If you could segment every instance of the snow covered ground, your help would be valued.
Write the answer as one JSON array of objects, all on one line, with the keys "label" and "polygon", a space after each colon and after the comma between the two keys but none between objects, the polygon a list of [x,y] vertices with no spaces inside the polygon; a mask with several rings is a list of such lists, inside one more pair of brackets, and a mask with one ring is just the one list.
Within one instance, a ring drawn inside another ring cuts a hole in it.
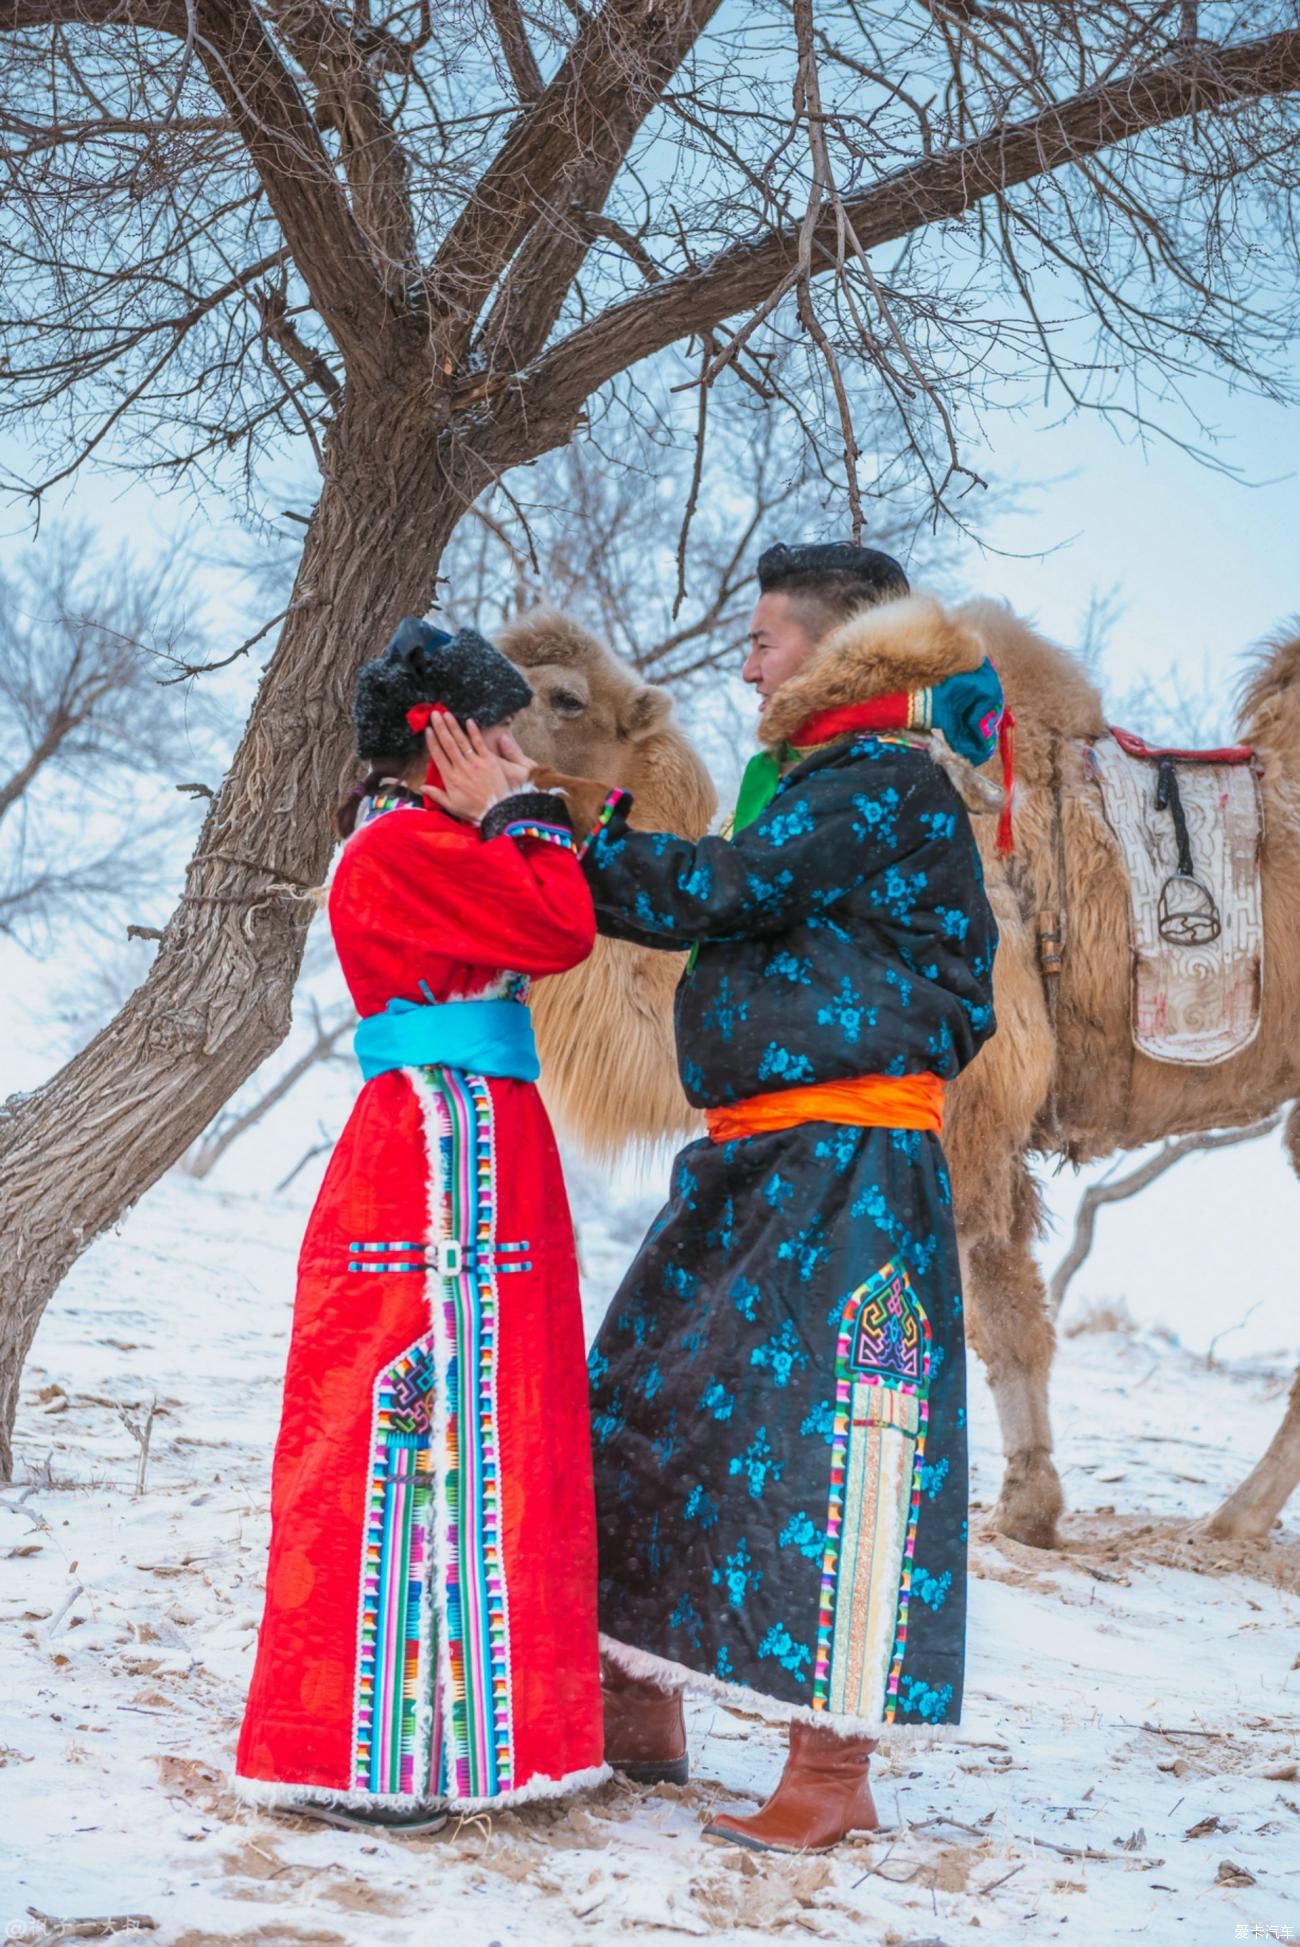
[{"label": "snow covered ground", "polygon": [[[692,1707],[694,1779],[688,1789],[649,1792],[618,1782],[566,1807],[538,1806],[413,1841],[339,1833],[239,1807],[226,1786],[260,1609],[269,1463],[290,1314],[294,1255],[318,1165],[278,1199],[170,1177],[79,1263],[45,1319],[28,1369],[19,1432],[19,1484],[0,1495],[0,1618],[6,1650],[0,1710],[0,1932],[17,1941],[56,1938],[33,1916],[149,1915],[159,1944],[291,1942],[292,1947],[489,1947],[578,1941],[812,1938],[896,1947],[1058,1937],[1080,1947],[1135,1938],[1203,1943],[1300,1937],[1300,1504],[1265,1548],[1204,1545],[1189,1530],[1245,1472],[1276,1424],[1290,1370],[1282,1357],[1219,1368],[1152,1329],[1080,1332],[1062,1339],[1053,1410],[1070,1509],[1063,1553],[1046,1558],[990,1536],[976,1513],[966,1721],[933,1749],[876,1762],[883,1831],[820,1860],[765,1859],[701,1839],[708,1808],[749,1803],[779,1769],[778,1735],[711,1702]],[[593,1323],[640,1236],[657,1187],[613,1203],[595,1179],[578,1179],[589,1310]],[[1000,1473],[991,1401],[972,1366],[975,1504],[991,1506]],[[157,1400],[142,1491],[135,1434]]]}]

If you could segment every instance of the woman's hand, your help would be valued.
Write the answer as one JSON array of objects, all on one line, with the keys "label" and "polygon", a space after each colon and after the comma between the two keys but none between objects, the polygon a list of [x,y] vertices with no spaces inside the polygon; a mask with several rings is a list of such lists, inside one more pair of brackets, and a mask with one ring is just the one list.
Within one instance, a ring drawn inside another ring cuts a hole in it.
[{"label": "woman's hand", "polygon": [[490,749],[476,723],[469,719],[464,730],[450,713],[434,714],[425,733],[427,749],[443,780],[442,789],[425,784],[423,793],[450,814],[477,824],[491,807],[526,782],[533,768],[513,740],[504,734],[500,742],[509,749],[502,756]]}]

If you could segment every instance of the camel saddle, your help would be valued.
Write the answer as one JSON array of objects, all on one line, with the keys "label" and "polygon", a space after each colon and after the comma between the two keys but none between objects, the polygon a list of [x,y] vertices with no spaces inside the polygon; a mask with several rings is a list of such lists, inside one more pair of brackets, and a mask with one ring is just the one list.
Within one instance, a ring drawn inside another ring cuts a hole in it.
[{"label": "camel saddle", "polygon": [[1262,815],[1257,766],[1250,746],[1201,751],[1151,746],[1135,734],[1113,727],[1087,747],[1091,774],[1099,786],[1104,815],[1118,845],[1128,875],[1132,956],[1132,1035],[1138,1050],[1157,1061],[1205,1066],[1227,1060],[1251,1042],[1258,1032],[1263,968],[1263,927],[1259,867]]}]

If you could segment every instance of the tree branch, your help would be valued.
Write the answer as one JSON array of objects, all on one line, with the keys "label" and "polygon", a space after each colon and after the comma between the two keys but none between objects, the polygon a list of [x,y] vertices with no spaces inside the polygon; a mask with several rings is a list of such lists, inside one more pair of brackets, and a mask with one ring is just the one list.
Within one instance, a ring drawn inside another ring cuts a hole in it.
[{"label": "tree branch", "polygon": [[1093,1244],[1097,1213],[1102,1206],[1138,1195],[1187,1156],[1194,1153],[1204,1153],[1257,1140],[1277,1128],[1286,1110],[1280,1109],[1268,1117],[1241,1128],[1208,1134],[1194,1134],[1167,1141],[1155,1154],[1122,1176],[1109,1178],[1088,1187],[1079,1200],[1071,1245],[1054,1272],[1048,1288],[1049,1311],[1053,1319],[1058,1315],[1071,1282],[1088,1257]]},{"label": "tree branch", "polygon": [[319,387],[331,401],[336,401],[344,388],[320,353],[305,343],[289,315],[287,285],[284,281],[254,289],[252,295],[262,332],[284,352],[310,382]]},{"label": "tree branch", "polygon": [[[195,42],[208,82],[222,101],[256,171],[314,305],[347,359],[369,366],[388,315],[364,233],[351,211],[307,106],[254,9],[231,0],[194,0]],[[48,26],[134,27],[162,33],[185,42],[188,30],[187,8],[167,0],[0,0],[0,33]]]},{"label": "tree branch", "polygon": [[42,768],[56,756],[65,739],[77,726],[79,719],[68,713],[61,711],[55,715],[26,758],[9,778],[0,785],[0,820],[25,793]]},{"label": "tree branch", "polygon": [[[614,231],[599,214],[640,127],[718,5],[720,0],[688,0],[675,15],[670,10],[658,36],[639,48],[634,66],[630,55],[624,55],[623,99],[609,104],[589,144],[559,173],[549,200],[510,266],[476,348],[478,361],[488,368],[519,369],[545,345],[587,255],[594,235]],[[631,240],[622,232],[617,239],[625,248]]]},{"label": "tree branch", "polygon": [[[843,197],[842,207],[862,251],[895,241],[928,224],[958,218],[989,195],[998,195],[1104,148],[1191,114],[1293,91],[1300,86],[1300,29],[1292,29],[1229,49],[1198,42],[1168,62],[1090,89],[1042,113],[896,171],[862,193]],[[503,392],[494,411],[499,431],[554,421],[554,438],[565,438],[585,400],[622,370],[682,338],[705,330],[765,300],[798,271],[799,226],[791,224],[759,241],[731,247],[697,269],[668,278],[579,328],[533,362],[520,384]],[[837,212],[831,210],[817,223],[813,274],[836,269]]]},{"label": "tree branch", "polygon": [[543,94],[545,85],[526,33],[516,0],[489,0],[491,14],[513,83],[521,102],[533,102]]},{"label": "tree branch", "polygon": [[[722,0],[678,0],[668,9],[657,0],[611,0],[583,22],[569,56],[533,108],[517,119],[438,250],[428,274],[435,330],[445,368],[454,369],[464,357],[478,312],[535,223],[552,205],[562,213],[575,198],[580,208],[599,208],[635,133],[657,101],[665,83]],[[552,263],[550,291],[558,287],[557,312],[590,241],[571,234],[557,253],[571,269]],[[544,268],[535,261],[522,278],[531,297]],[[500,315],[491,336],[500,336]],[[535,339],[535,326],[523,334]]]},{"label": "tree branch", "polygon": [[344,1035],[356,1026],[355,1012],[350,1008],[332,1025],[326,1025],[317,1008],[313,1007],[314,1039],[307,1048],[266,1091],[243,1111],[218,1117],[187,1157],[184,1166],[187,1174],[198,1179],[205,1178],[230,1147],[273,1108],[290,1094],[302,1077],[318,1064],[333,1057]]},{"label": "tree branch", "polygon": [[418,267],[405,152],[383,109],[375,69],[409,66],[410,54],[395,37],[378,29],[350,27],[342,9],[324,5],[304,6],[300,0],[269,0],[268,11],[296,60],[300,62],[318,91],[317,126],[338,130],[341,158],[352,193],[354,213],[370,244],[373,262],[385,289],[395,294],[411,282]]}]

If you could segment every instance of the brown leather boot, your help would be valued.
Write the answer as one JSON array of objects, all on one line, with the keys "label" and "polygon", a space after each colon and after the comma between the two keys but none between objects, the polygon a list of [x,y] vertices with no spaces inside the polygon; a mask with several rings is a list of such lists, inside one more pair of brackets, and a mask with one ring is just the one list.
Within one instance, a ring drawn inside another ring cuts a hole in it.
[{"label": "brown leather boot", "polygon": [[606,1762],[637,1783],[688,1783],[689,1761],[681,1690],[667,1692],[651,1681],[634,1677],[610,1659],[602,1655],[601,1670]]},{"label": "brown leather boot", "polygon": [[828,1851],[852,1831],[875,1832],[879,1824],[868,1779],[869,1761],[876,1742],[859,1737],[840,1737],[828,1729],[792,1719],[789,1729],[789,1754],[775,1792],[757,1812],[747,1818],[721,1814],[705,1826],[705,1834],[753,1849],[798,1853]]}]

